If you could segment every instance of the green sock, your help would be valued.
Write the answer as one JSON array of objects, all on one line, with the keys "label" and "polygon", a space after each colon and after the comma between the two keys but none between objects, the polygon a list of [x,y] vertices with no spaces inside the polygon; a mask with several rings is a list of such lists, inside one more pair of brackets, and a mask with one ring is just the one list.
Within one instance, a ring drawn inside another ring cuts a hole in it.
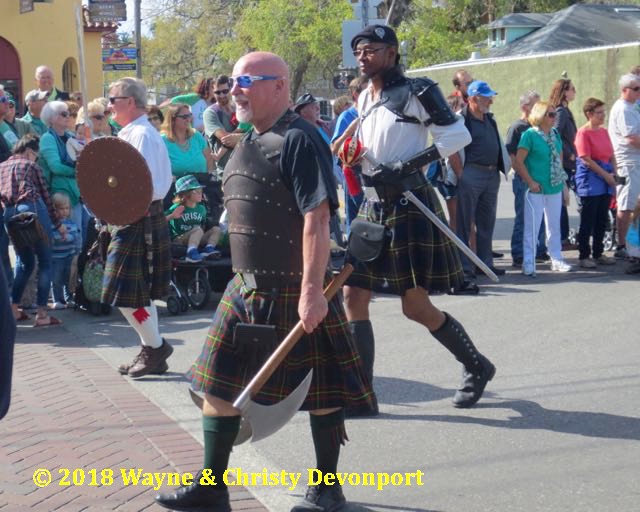
[{"label": "green sock", "polygon": [[344,410],[341,409],[336,412],[321,416],[310,414],[310,421],[313,441],[316,455],[317,469],[324,473],[336,473],[340,450],[340,446],[346,442],[347,438],[344,423]]},{"label": "green sock", "polygon": [[215,477],[215,483],[218,488],[222,488],[226,487],[223,481],[223,475],[227,468],[234,441],[240,428],[240,416],[221,416],[217,417],[207,416],[203,416],[203,423],[204,445],[205,450],[204,459],[204,468],[212,470],[211,476]]}]

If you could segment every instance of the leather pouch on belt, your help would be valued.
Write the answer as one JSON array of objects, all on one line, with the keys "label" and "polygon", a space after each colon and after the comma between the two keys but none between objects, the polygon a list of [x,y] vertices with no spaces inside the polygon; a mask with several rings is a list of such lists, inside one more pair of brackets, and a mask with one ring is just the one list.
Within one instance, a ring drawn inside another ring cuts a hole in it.
[{"label": "leather pouch on belt", "polygon": [[390,236],[388,229],[383,225],[361,219],[356,219],[351,223],[348,244],[349,253],[355,258],[360,261],[367,262],[371,262],[377,259],[382,253]]},{"label": "leather pouch on belt", "polygon": [[236,354],[242,358],[250,368],[262,365],[278,345],[278,340],[275,325],[266,325],[243,323],[237,323],[234,328],[233,341]]}]

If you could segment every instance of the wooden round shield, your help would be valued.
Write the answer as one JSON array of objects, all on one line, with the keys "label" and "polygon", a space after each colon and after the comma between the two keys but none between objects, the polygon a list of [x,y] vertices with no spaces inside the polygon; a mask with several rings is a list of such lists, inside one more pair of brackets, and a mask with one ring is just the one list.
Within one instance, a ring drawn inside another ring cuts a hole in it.
[{"label": "wooden round shield", "polygon": [[151,175],[145,159],[132,145],[117,137],[104,137],[90,141],[80,154],[77,163],[77,178],[82,198],[96,217],[110,224],[119,225],[127,225],[136,222],[146,214],[152,199],[153,189]]}]

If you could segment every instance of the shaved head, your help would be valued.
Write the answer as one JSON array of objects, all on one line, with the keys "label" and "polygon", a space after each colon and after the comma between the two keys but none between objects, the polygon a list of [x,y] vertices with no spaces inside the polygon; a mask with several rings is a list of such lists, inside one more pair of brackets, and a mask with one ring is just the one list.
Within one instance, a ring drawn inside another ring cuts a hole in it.
[{"label": "shaved head", "polygon": [[[280,56],[267,52],[252,52],[239,59],[233,70],[234,83],[231,91],[236,104],[236,115],[241,122],[251,122],[259,132],[268,130],[288,108],[290,99],[289,82],[289,70],[287,65]],[[237,77],[247,75],[254,78],[250,84],[244,87],[238,84]]]}]

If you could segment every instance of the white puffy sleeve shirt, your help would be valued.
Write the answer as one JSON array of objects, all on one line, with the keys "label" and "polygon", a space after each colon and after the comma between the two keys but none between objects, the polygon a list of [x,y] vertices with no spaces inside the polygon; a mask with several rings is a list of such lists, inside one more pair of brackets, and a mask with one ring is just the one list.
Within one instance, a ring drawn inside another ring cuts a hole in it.
[{"label": "white puffy sleeve shirt", "polygon": [[[461,117],[453,124],[445,126],[439,126],[433,123],[428,126],[421,124],[395,121],[400,118],[382,105],[370,109],[377,102],[371,101],[371,90],[367,89],[359,98],[358,109],[361,116],[361,125],[359,131],[359,139],[364,146],[376,160],[383,163],[406,160],[428,147],[430,135],[442,157],[446,157],[465,147],[471,141],[471,137]],[[406,105],[404,112],[405,116],[414,117],[423,123],[431,118],[416,97],[412,95]],[[373,169],[371,165],[365,161],[363,167],[365,171]]]}]

